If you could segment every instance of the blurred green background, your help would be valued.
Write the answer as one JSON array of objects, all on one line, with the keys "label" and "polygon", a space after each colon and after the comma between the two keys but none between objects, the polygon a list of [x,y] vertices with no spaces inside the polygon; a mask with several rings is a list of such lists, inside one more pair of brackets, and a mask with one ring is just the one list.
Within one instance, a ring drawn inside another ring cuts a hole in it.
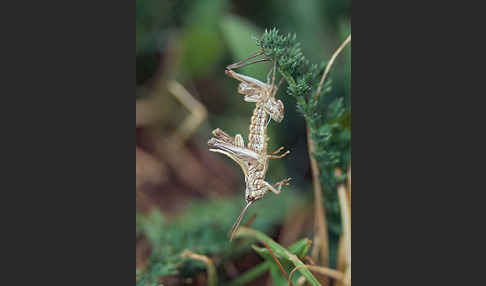
[{"label": "blurred green background", "polygon": [[[161,269],[167,266],[160,263],[157,272],[152,266],[158,262],[155,253],[170,261],[169,253],[175,254],[189,246],[194,250],[210,255],[226,251],[231,247],[224,236],[243,206],[244,178],[239,166],[223,155],[208,152],[207,143],[213,129],[220,128],[231,135],[241,133],[247,142],[249,120],[255,104],[243,102],[243,96],[237,93],[237,81],[224,75],[224,67],[258,51],[255,41],[265,30],[275,27],[284,33],[296,33],[306,57],[313,63],[328,60],[333,52],[350,33],[351,2],[347,0],[256,1],[194,0],[167,1],[147,0],[136,0],[136,91],[137,113],[137,272],[142,276],[151,271],[164,275],[181,266],[175,261],[172,269]],[[288,157],[270,162],[267,180],[272,183],[291,176],[293,183],[278,196],[269,194],[247,214],[247,219],[257,212],[253,227],[264,231],[276,240],[285,236],[285,220],[292,220],[296,209],[312,205],[312,181],[307,150],[304,118],[296,111],[294,98],[287,96],[283,86],[276,96],[285,104],[285,119],[279,124],[271,122],[268,129],[270,151],[283,145],[292,152]],[[205,107],[207,116],[187,140],[176,139],[179,126],[192,112],[166,90],[166,82],[172,79],[183,85],[195,99]],[[331,74],[333,82],[331,96],[345,98],[346,105],[350,105],[350,63],[345,63],[345,57],[338,57]],[[196,264],[182,269],[187,280],[166,280],[164,285],[199,284],[197,274],[205,268]],[[269,63],[261,63],[237,70],[265,82],[270,67]],[[234,267],[239,273],[257,263],[259,258],[241,254],[249,251],[242,250]],[[301,234],[311,237],[313,217],[303,218]],[[168,235],[173,221],[179,221],[178,236]],[[229,279],[231,271],[218,269],[224,279]],[[149,219],[160,212],[159,225]],[[151,120],[138,120],[148,113],[152,114]],[[199,220],[206,211],[208,217],[204,220],[206,225]],[[234,259],[221,254],[222,259]],[[181,243],[173,248],[170,243]],[[212,213],[220,219],[210,218]]]}]

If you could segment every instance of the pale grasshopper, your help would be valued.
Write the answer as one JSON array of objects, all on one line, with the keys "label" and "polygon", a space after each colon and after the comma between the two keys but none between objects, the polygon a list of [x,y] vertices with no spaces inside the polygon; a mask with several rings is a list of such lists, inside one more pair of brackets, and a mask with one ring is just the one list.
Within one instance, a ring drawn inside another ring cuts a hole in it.
[{"label": "pale grasshopper", "polygon": [[[245,95],[245,101],[256,103],[251,120],[249,130],[249,141],[246,147],[242,136],[238,134],[233,138],[218,128],[212,132],[213,136],[207,143],[211,147],[210,151],[224,154],[238,163],[244,172],[246,185],[245,196],[246,204],[230,231],[230,240],[231,240],[249,206],[257,200],[263,198],[268,191],[279,194],[283,185],[289,185],[290,177],[272,185],[264,180],[268,169],[268,163],[269,159],[283,158],[291,152],[289,151],[277,155],[285,147],[281,147],[271,154],[267,154],[267,144],[268,138],[266,132],[268,124],[271,119],[281,123],[284,116],[284,110],[283,103],[279,100],[275,100],[275,95],[278,89],[274,84],[276,67],[274,62],[273,68],[267,76],[267,82],[266,84],[250,77],[235,73],[232,69],[268,59],[259,60],[249,63],[243,64],[241,63],[256,56],[254,56],[227,67],[226,74],[240,81],[238,92]],[[271,84],[270,82],[270,73],[273,73]]]}]

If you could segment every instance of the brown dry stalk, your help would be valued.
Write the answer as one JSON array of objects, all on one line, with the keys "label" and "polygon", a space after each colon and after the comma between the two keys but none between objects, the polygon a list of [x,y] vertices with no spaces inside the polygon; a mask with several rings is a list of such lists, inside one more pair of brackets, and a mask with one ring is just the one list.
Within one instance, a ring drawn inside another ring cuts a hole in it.
[{"label": "brown dry stalk", "polygon": [[170,106],[167,106],[167,101],[166,97],[167,93],[167,84],[177,72],[181,60],[180,53],[180,41],[177,32],[169,32],[166,52],[160,60],[158,69],[155,76],[155,80],[152,87],[148,87],[137,88],[138,92],[142,94],[148,93],[148,97],[146,98],[136,100],[136,126],[138,127],[152,125],[166,118],[170,113]]},{"label": "brown dry stalk", "polygon": [[347,189],[349,197],[350,205],[351,203],[351,161],[350,163],[347,176]]},{"label": "brown dry stalk", "polygon": [[297,270],[301,268],[306,268],[310,270],[327,276],[335,279],[339,281],[343,280],[346,276],[341,272],[330,268],[318,266],[305,265],[301,265],[296,267],[291,271],[291,272],[289,276],[289,286],[293,285],[291,281],[292,276],[295,272]]},{"label": "brown dry stalk", "polygon": [[346,192],[346,187],[342,184],[338,186],[338,193],[340,205],[342,221],[343,228],[342,239],[344,240],[343,247],[344,247],[345,259],[344,265],[345,269],[345,280],[343,284],[349,285],[351,278],[351,270],[350,272],[351,264],[351,213],[349,201]]},{"label": "brown dry stalk", "polygon": [[340,198],[342,213],[343,225],[345,242],[347,255],[347,262],[350,263],[351,261],[351,210],[348,198],[346,194],[346,189],[344,185],[341,185],[338,189],[338,194]]},{"label": "brown dry stalk", "polygon": [[[314,241],[316,244],[312,252],[312,256],[314,260],[317,260],[318,252],[319,248],[321,251],[321,262],[324,266],[328,266],[328,245],[327,230],[324,206],[323,207],[322,191],[322,187],[319,180],[320,171],[317,162],[313,156],[314,148],[314,143],[311,137],[309,123],[307,122],[306,126],[308,146],[308,150],[312,174],[313,180],[315,201],[314,199],[315,207],[316,230],[315,232]],[[314,97],[318,97],[322,91],[322,87],[329,71],[338,55],[351,40],[351,33],[347,38],[334,53],[326,67]]]},{"label": "brown dry stalk", "polygon": [[178,136],[184,141],[188,139],[191,136],[207,117],[207,111],[203,104],[202,104],[195,98],[179,83],[171,79],[168,84],[168,91],[182,104],[190,111],[190,116],[186,118],[182,124],[179,127],[177,131]]},{"label": "brown dry stalk", "polygon": [[342,235],[339,239],[338,245],[337,264],[336,269],[342,272],[345,272],[347,260],[346,254],[345,239]]},{"label": "brown dry stalk", "polygon": [[208,281],[207,285],[212,286],[216,286],[217,282],[216,269],[212,260],[206,256],[194,253],[194,252],[187,250],[185,250],[181,255],[181,257],[186,258],[190,258],[192,259],[201,261],[206,264],[208,277]]},{"label": "brown dry stalk", "polygon": [[319,97],[320,93],[321,93],[324,82],[330,70],[330,69],[338,55],[351,40],[351,33],[337,50],[334,53],[331,58],[329,62],[326,66],[326,68],[320,81],[319,84],[318,88],[315,94],[316,97]]},{"label": "brown dry stalk", "polygon": [[311,256],[314,261],[319,261],[318,257],[319,249],[321,254],[321,260],[322,265],[327,266],[329,265],[328,248],[328,243],[327,228],[325,212],[323,203],[322,192],[322,188],[319,177],[319,168],[317,162],[313,156],[314,150],[314,145],[311,137],[309,124],[307,122],[306,127],[307,131],[308,151],[310,162],[313,181],[314,191],[315,230],[314,241],[315,245],[312,252]]},{"label": "brown dry stalk", "polygon": [[304,259],[308,264],[312,265],[316,265],[316,264],[312,258],[308,256],[307,255]]}]

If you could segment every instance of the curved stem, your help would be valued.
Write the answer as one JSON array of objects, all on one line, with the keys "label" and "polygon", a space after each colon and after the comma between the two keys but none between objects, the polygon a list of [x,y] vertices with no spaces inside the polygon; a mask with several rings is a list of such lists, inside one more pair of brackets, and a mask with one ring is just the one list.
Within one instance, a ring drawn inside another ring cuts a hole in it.
[{"label": "curved stem", "polygon": [[[313,156],[314,150],[314,143],[311,136],[309,123],[307,121],[306,129],[307,133],[308,149],[309,157],[313,180],[315,201],[315,216],[316,222],[315,226],[316,230],[314,240],[316,243],[316,247],[312,254],[313,259],[317,261],[318,251],[320,248],[321,256],[321,260],[324,266],[328,266],[328,243],[326,222],[322,196],[322,187],[319,178],[320,171],[317,162]],[[333,54],[329,62],[326,67],[315,94],[315,97],[319,97],[326,78],[335,60],[339,54],[351,40],[351,33],[347,38]]]},{"label": "curved stem", "polygon": [[216,286],[217,282],[216,269],[212,260],[206,256],[194,253],[194,252],[187,250],[185,250],[181,255],[181,257],[186,258],[188,258],[201,261],[206,264],[207,269],[208,281],[208,286]]},{"label": "curved stem", "polygon": [[347,38],[341,45],[334,53],[331,58],[329,62],[326,66],[326,68],[320,81],[319,84],[318,88],[315,94],[316,97],[319,97],[320,93],[321,93],[324,82],[330,70],[330,69],[334,62],[336,58],[339,54],[344,48],[351,40],[351,33]]}]

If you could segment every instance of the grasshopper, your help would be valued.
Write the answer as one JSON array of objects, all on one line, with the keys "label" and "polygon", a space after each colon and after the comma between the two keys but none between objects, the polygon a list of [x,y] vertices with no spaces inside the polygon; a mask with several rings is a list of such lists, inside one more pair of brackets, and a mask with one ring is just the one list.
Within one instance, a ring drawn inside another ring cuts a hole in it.
[{"label": "grasshopper", "polygon": [[[275,82],[276,61],[275,59],[273,69],[271,69],[267,76],[267,83],[264,83],[256,79],[234,72],[232,69],[246,66],[255,63],[270,60],[265,58],[246,63],[248,60],[263,54],[262,52],[256,54],[231,65],[227,66],[225,72],[227,75],[240,81],[238,88],[238,93],[245,95],[244,100],[247,102],[252,102],[257,104],[262,104],[265,110],[273,120],[279,123],[283,120],[284,114],[284,107],[283,103],[275,98],[275,94],[276,94],[280,85],[282,84],[283,78],[280,81],[276,88],[274,84]],[[270,81],[270,75],[272,75],[271,82]]]},{"label": "grasshopper", "polygon": [[256,103],[251,120],[249,130],[249,141],[246,147],[242,136],[238,133],[234,138],[220,129],[216,129],[212,131],[213,137],[208,142],[211,151],[221,153],[229,157],[241,166],[244,175],[246,184],[245,197],[246,204],[230,231],[230,240],[231,240],[249,206],[254,202],[262,198],[269,191],[279,194],[283,185],[289,185],[290,178],[282,180],[273,185],[265,181],[266,173],[268,169],[268,163],[269,159],[277,159],[285,157],[291,151],[287,151],[282,154],[278,155],[285,147],[281,147],[271,154],[267,154],[267,143],[269,139],[267,136],[266,131],[268,124],[271,119],[280,122],[283,120],[283,102],[274,98],[278,88],[274,86],[275,70],[275,63],[273,68],[267,76],[268,83],[270,74],[273,70],[272,83],[266,84],[252,78],[235,73],[232,68],[243,66],[239,62],[227,67],[226,72],[229,76],[233,77],[241,81],[237,92],[245,95],[245,101]]}]

